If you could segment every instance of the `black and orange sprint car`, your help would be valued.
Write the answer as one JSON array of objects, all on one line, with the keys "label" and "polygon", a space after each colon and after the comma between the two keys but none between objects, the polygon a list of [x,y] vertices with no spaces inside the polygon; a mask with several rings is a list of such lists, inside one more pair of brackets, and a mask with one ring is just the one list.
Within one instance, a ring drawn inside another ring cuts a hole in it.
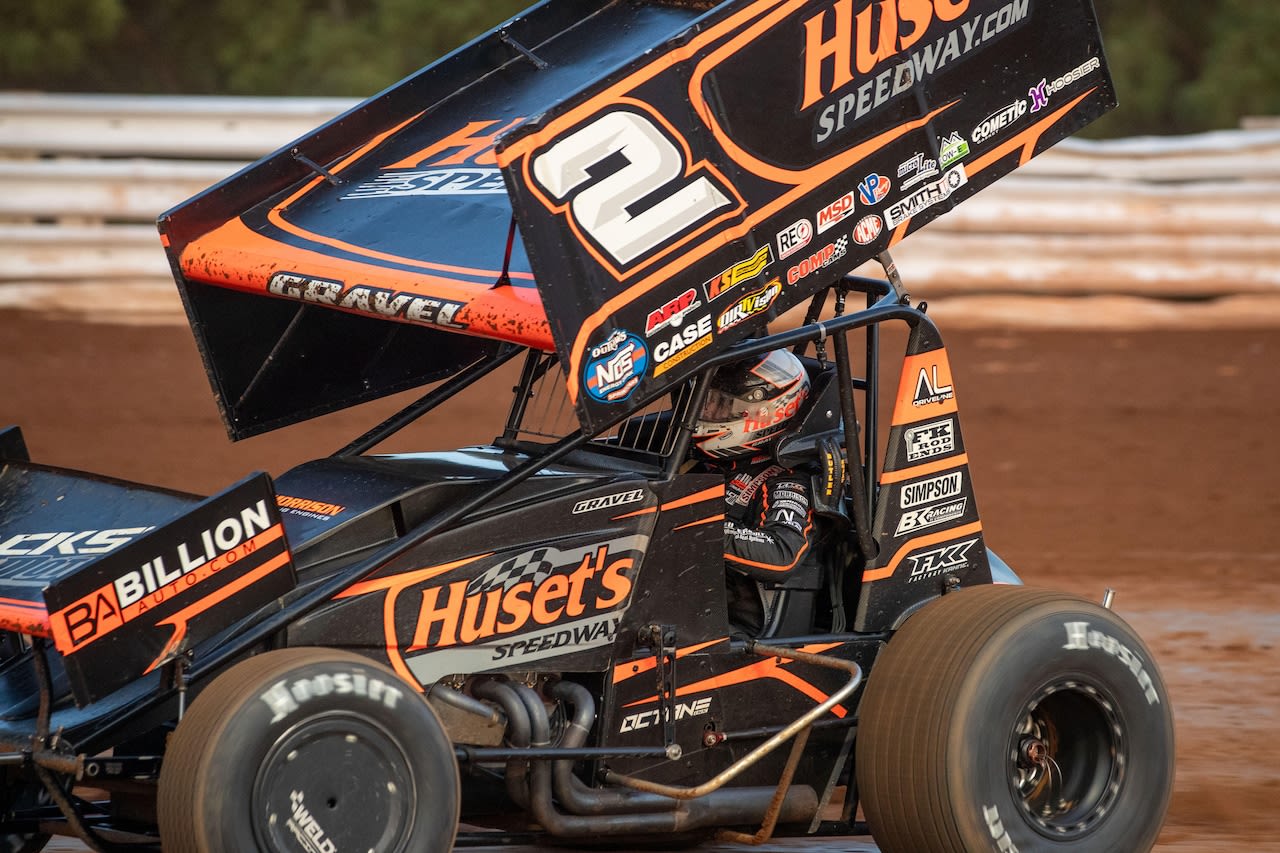
[{"label": "black and orange sprint car", "polygon": [[[54,834],[78,836],[96,850],[159,845],[175,851],[446,851],[457,841],[522,836],[581,844],[871,832],[885,853],[1150,850],[1168,805],[1173,769],[1170,699],[1144,643],[1106,606],[1022,586],[985,543],[946,348],[924,307],[912,305],[886,252],[896,243],[1115,105],[1090,0],[548,0],[162,216],[159,228],[219,405],[234,440],[421,385],[423,398],[334,454],[270,478],[259,473],[208,499],[31,463],[16,427],[0,434],[0,752],[4,850],[36,851]],[[716,367],[783,346],[801,355],[813,389],[796,429],[774,449],[781,464],[811,471],[824,532],[822,572],[767,588],[764,628],[736,625],[725,594],[722,476],[686,470],[691,431]],[[443,452],[369,455],[375,444],[484,381],[515,391],[485,444]],[[881,325],[909,330],[898,386],[880,387]],[[879,257],[885,281],[850,273]]]}]

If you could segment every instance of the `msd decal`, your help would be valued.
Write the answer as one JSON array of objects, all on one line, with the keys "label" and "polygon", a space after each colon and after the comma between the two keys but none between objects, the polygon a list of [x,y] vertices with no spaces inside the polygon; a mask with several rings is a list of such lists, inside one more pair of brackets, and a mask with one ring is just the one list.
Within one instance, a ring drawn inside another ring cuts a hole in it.
[{"label": "msd decal", "polygon": [[853,214],[855,207],[855,195],[852,191],[837,199],[817,213],[818,232],[823,233]]}]

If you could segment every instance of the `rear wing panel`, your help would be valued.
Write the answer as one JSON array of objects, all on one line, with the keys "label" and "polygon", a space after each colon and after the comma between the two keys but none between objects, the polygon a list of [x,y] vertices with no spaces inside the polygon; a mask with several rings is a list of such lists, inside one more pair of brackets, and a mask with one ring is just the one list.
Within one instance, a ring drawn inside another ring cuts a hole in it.
[{"label": "rear wing panel", "polygon": [[600,429],[698,371],[707,359],[764,328],[768,322],[1115,106],[1091,0],[852,0],[739,2],[721,4],[652,54],[505,134],[497,151],[580,420],[589,429]]}]

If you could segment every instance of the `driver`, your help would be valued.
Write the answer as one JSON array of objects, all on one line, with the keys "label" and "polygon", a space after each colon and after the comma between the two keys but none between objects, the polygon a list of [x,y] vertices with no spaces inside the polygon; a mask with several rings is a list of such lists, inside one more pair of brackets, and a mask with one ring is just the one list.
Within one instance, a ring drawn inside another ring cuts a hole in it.
[{"label": "driver", "polygon": [[809,377],[800,360],[788,350],[777,350],[720,368],[715,374],[693,436],[695,452],[709,469],[721,472],[727,477],[724,546],[730,614],[735,622],[758,634],[770,620],[766,619],[777,588],[803,568],[816,567],[815,534],[810,499],[810,475],[779,466],[772,455],[773,445],[796,425],[795,418],[809,394]]}]

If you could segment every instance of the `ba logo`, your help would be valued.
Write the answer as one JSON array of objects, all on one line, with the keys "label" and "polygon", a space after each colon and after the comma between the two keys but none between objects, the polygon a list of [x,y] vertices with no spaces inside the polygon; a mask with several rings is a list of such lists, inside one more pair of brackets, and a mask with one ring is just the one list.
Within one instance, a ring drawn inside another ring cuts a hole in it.
[{"label": "ba logo", "polygon": [[869,206],[874,205],[883,200],[890,190],[891,184],[889,179],[876,173],[871,173],[860,183],[858,190],[859,196],[863,203]]},{"label": "ba logo", "polygon": [[605,342],[592,348],[584,369],[584,381],[588,394],[597,401],[609,403],[618,402],[629,397],[638,385],[648,363],[648,350],[643,341],[636,336],[619,330],[612,333]]}]

